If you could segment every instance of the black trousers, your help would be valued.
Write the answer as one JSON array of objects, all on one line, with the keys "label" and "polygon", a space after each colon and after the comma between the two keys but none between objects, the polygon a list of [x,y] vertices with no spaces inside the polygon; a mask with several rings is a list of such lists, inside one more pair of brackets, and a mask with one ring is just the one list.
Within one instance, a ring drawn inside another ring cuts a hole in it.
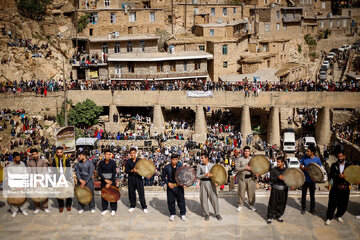
[{"label": "black trousers", "polygon": [[67,200],[61,199],[57,199],[57,200],[59,207],[60,208],[64,208],[64,204],[66,200],[66,206],[67,207],[71,207],[72,203],[72,198],[67,198],[65,199]]},{"label": "black trousers", "polygon": [[336,218],[341,217],[345,214],[349,200],[350,191],[349,188],[344,189],[340,189],[335,186],[333,186],[330,191],[329,196],[328,208],[327,213],[327,219],[333,219],[334,214],[336,209],[337,209],[337,211],[335,215]]},{"label": "black trousers", "polygon": [[268,206],[267,218],[270,219],[276,219],[281,217],[284,213],[286,206],[288,195],[288,190],[287,188],[283,190],[278,190],[273,188],[272,187],[269,201]]},{"label": "black trousers", "polygon": [[130,204],[130,208],[135,208],[136,206],[136,192],[135,192],[137,189],[139,196],[141,205],[143,209],[146,209],[147,207],[144,194],[144,184],[142,178],[135,176],[131,176],[130,174],[128,181],[128,192]]},{"label": "black trousers", "polygon": [[309,189],[310,195],[310,211],[315,211],[315,191],[316,185],[314,182],[308,183],[310,182],[305,182],[303,186],[302,187],[302,193],[301,204],[302,210],[306,210],[306,201],[307,189]]},{"label": "black trousers", "polygon": [[[102,210],[104,211],[108,209],[109,202],[107,201],[102,197],[101,196],[102,206]],[[117,211],[117,202],[110,202],[110,206],[112,211]],[[102,186],[102,188],[105,187],[106,184],[102,184],[101,188]],[[111,185],[115,187],[115,184],[113,184]]]},{"label": "black trousers", "polygon": [[184,215],[186,214],[186,210],[184,194],[184,188],[182,187],[175,187],[172,189],[171,190],[168,186],[167,188],[167,200],[168,208],[170,212],[170,215],[174,215],[176,214],[175,201],[176,199],[179,208],[180,210],[180,215]]}]

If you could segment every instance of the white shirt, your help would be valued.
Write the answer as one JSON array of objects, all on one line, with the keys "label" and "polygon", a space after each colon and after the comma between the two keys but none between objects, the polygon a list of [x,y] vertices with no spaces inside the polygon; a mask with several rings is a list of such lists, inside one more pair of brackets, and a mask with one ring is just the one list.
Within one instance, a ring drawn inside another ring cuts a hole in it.
[{"label": "white shirt", "polygon": [[59,159],[60,171],[61,175],[62,174],[64,173],[63,168],[62,164],[63,166],[62,159],[63,158]]},{"label": "white shirt", "polygon": [[340,164],[340,173],[341,175],[344,171],[345,166],[345,162],[342,164]]}]

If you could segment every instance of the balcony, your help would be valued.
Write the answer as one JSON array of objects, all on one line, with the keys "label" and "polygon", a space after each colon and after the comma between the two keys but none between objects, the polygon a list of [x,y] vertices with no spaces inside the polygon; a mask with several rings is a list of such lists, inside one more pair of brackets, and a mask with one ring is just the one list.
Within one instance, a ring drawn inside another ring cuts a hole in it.
[{"label": "balcony", "polygon": [[207,71],[203,71],[203,72],[180,73],[168,73],[148,74],[137,74],[133,73],[119,74],[111,74],[110,76],[111,80],[162,80],[174,80],[181,79],[200,78],[204,78],[208,77],[208,73]]},{"label": "balcony", "polygon": [[283,17],[282,21],[286,23],[295,22],[301,22],[301,16],[296,16],[298,17]]},{"label": "balcony", "polygon": [[234,32],[234,37],[238,38],[247,36],[249,34],[248,31],[249,30],[240,30],[242,31]]}]

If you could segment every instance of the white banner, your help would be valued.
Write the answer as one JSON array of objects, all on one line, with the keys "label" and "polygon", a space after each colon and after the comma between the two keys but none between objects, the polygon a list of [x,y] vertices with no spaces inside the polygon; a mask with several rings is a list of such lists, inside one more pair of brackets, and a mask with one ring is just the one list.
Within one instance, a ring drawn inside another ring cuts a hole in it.
[{"label": "white banner", "polygon": [[212,97],[212,91],[187,91],[187,97],[190,98],[201,98]]}]

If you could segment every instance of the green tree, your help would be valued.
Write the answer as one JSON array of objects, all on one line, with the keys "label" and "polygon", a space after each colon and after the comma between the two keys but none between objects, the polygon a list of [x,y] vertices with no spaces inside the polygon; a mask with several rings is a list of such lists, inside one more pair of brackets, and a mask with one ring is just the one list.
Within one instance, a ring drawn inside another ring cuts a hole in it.
[{"label": "green tree", "polygon": [[88,14],[84,14],[86,15],[82,15],[79,19],[77,24],[77,28],[79,34],[80,33],[85,29],[89,22],[90,15]]},{"label": "green tree", "polygon": [[17,3],[17,7],[20,13],[21,13],[25,16],[32,19],[36,19],[38,20],[42,18],[46,13],[47,6],[52,3],[52,0],[19,0]]},{"label": "green tree", "polygon": [[68,119],[69,125],[71,125],[75,126],[79,128],[89,127],[94,125],[98,123],[98,119],[103,110],[103,106],[97,106],[92,100],[86,99],[85,101],[77,104],[72,108],[70,110],[68,115]]}]

